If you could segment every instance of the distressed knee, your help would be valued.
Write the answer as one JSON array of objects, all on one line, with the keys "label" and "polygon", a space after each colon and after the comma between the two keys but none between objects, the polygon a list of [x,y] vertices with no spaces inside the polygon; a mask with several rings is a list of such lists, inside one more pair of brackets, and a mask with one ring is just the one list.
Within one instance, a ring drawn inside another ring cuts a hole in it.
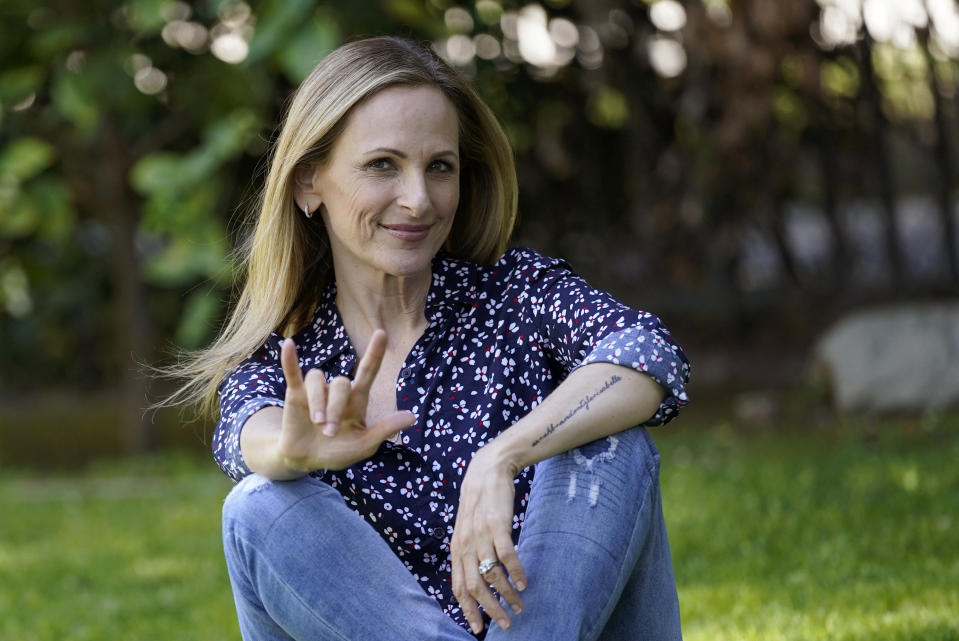
[{"label": "distressed knee", "polygon": [[586,499],[590,507],[595,507],[599,499],[601,480],[596,474],[595,467],[611,461],[615,458],[620,441],[614,434],[593,444],[588,453],[584,453],[584,448],[576,448],[570,452],[575,465],[570,473],[567,498],[570,502],[575,499],[580,491],[579,485],[582,480],[586,487]]},{"label": "distressed knee", "polygon": [[306,514],[311,519],[320,518],[334,511],[333,505],[342,506],[343,500],[341,495],[329,485],[320,480],[307,476],[295,480],[275,481],[254,473],[241,480],[228,494],[223,505],[224,528],[240,526],[248,531],[264,534],[281,519],[287,516]]},{"label": "distressed knee", "polygon": [[569,452],[565,468],[568,474],[566,489],[566,501],[583,500],[592,508],[598,504],[606,486],[610,483],[617,487],[617,493],[630,484],[626,479],[646,477],[656,478],[658,474],[658,453],[644,429],[637,427],[592,442]]},{"label": "distressed knee", "polygon": [[[268,496],[274,482],[263,476],[256,474],[252,474],[245,477],[231,489],[224,500],[222,511],[223,534],[225,543],[230,537],[229,533],[234,532],[238,528],[243,531],[258,531],[257,524],[262,524],[270,509],[271,501]],[[262,500],[256,500],[259,495]]]}]

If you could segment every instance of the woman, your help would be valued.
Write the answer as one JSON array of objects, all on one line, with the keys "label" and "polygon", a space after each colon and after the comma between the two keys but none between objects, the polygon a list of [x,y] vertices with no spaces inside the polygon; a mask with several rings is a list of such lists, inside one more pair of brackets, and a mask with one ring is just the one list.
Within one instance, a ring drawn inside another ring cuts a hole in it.
[{"label": "woman", "polygon": [[377,37],[344,45],[325,58],[298,89],[276,144],[259,214],[247,251],[246,282],[225,332],[192,363],[194,397],[218,398],[221,417],[212,442],[216,460],[237,484],[224,505],[224,548],[244,639],[470,639],[574,639],[679,638],[678,606],[659,498],[657,452],[642,426],[666,423],[686,401],[687,361],[658,320],[591,288],[564,263],[523,249],[504,251],[516,215],[516,178],[508,142],[490,111],[455,72],[426,49],[405,40]]}]

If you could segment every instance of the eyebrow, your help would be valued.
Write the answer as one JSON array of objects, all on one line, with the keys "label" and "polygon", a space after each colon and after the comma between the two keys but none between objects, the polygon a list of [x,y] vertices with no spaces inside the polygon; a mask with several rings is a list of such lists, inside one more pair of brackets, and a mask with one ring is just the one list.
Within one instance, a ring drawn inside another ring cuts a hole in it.
[{"label": "eyebrow", "polygon": [[[407,154],[397,149],[386,147],[379,147],[366,151],[365,154],[386,153],[405,159],[407,158]],[[458,158],[458,153],[454,150],[448,149],[439,152],[434,156],[441,156],[448,155]]]}]

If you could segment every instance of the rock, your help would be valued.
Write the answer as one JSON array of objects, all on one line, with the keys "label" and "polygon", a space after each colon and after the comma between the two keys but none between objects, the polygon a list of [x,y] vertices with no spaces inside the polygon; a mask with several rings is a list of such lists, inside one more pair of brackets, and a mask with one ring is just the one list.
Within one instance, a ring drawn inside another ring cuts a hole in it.
[{"label": "rock", "polygon": [[842,411],[917,411],[959,406],[959,303],[889,307],[856,313],[838,322],[821,337],[815,346],[813,360],[815,373],[827,377],[837,408]]}]

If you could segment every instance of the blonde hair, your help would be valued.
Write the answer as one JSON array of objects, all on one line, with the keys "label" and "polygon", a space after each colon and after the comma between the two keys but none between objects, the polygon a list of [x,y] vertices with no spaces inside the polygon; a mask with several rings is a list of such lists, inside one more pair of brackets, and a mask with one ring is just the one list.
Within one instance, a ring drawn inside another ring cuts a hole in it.
[{"label": "blonde hair", "polygon": [[345,44],[325,57],[297,89],[290,104],[282,130],[271,153],[270,164],[253,231],[239,250],[245,279],[237,301],[221,333],[208,348],[190,354],[179,365],[160,371],[186,381],[175,393],[157,405],[195,404],[212,413],[216,410],[217,389],[222,378],[268,339],[273,330],[290,336],[311,320],[320,293],[333,277],[329,243],[320,215],[307,219],[294,203],[294,170],[303,163],[321,164],[327,159],[354,106],[387,87],[400,85],[438,87],[455,107],[459,118],[460,149],[460,199],[452,230],[444,248],[454,256],[473,262],[492,265],[505,249],[515,221],[517,206],[517,183],[511,147],[495,116],[457,72],[426,48],[410,41],[391,37],[375,37]]}]

